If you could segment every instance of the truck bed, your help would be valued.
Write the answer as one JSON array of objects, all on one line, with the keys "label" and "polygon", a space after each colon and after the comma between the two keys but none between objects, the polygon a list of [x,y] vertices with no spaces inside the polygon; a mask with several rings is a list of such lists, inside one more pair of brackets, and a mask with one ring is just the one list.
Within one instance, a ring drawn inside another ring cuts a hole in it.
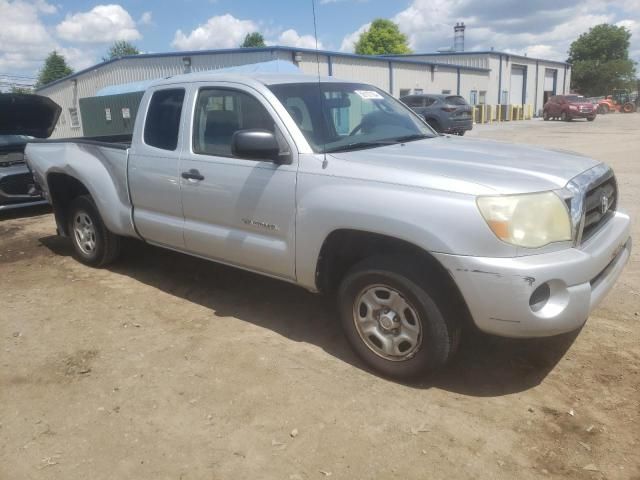
[{"label": "truck bed", "polygon": [[103,220],[111,232],[127,236],[137,236],[131,219],[132,207],[128,188],[127,173],[131,135],[107,137],[87,137],[30,141],[27,145],[25,154],[27,162],[34,174],[35,179],[51,201],[50,182],[62,176],[77,180],[87,188],[103,215]]},{"label": "truck bed", "polygon": [[34,139],[29,141],[29,143],[70,143],[85,144],[126,150],[131,146],[132,136],[130,135],[116,135],[114,136],[80,137],[76,137],[55,139]]}]

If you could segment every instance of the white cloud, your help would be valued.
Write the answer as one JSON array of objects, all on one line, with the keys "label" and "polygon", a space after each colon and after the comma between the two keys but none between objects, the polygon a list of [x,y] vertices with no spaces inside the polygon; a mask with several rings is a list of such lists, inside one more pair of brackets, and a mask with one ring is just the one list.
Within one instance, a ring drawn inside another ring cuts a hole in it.
[{"label": "white cloud", "polygon": [[347,52],[353,52],[355,48],[355,45],[359,39],[360,35],[369,29],[372,23],[368,23],[363,25],[353,32],[344,37],[341,44],[340,51]]},{"label": "white cloud", "polygon": [[68,41],[90,43],[106,43],[119,40],[131,41],[140,39],[141,35],[137,29],[134,21],[128,12],[120,5],[112,4],[110,5],[99,5],[88,11],[67,15],[64,21],[57,25],[56,30],[59,37]]},{"label": "white cloud", "polygon": [[[413,0],[408,7],[398,12],[392,19],[407,36],[412,49],[417,52],[435,52],[440,48],[453,47],[453,24],[463,20],[467,26],[465,34],[465,50],[487,50],[492,47],[497,50],[543,58],[563,60],[567,58],[569,46],[578,36],[597,24],[617,22],[628,27],[632,32],[631,56],[637,60],[640,56],[640,35],[637,19],[640,15],[640,0],[621,0],[612,8],[613,3],[600,0],[566,0],[562,3],[555,0],[539,0],[535,2],[527,2],[507,0],[487,0],[480,2],[469,0]],[[363,25],[343,38],[341,50],[351,52],[356,41],[368,25]]]},{"label": "white cloud", "polygon": [[5,72],[32,70],[40,64],[52,48],[53,40],[39,17],[39,13],[49,13],[53,11],[52,6],[44,2],[32,3],[19,0],[15,1],[0,0],[0,71]]},{"label": "white cloud", "polygon": [[231,48],[240,46],[246,35],[258,30],[258,25],[250,20],[241,20],[230,14],[212,17],[204,24],[199,26],[186,35],[182,30],[178,30],[175,34],[172,46],[179,50],[198,50],[222,48]]},{"label": "white cloud", "polygon": [[153,19],[152,12],[150,11],[145,11],[141,16],[139,21],[138,23],[142,25],[149,25],[153,24]]},{"label": "white cloud", "polygon": [[[303,48],[316,49],[316,38],[312,35],[300,35],[295,29],[289,29],[284,31],[280,34],[276,43],[280,45],[296,47]],[[319,40],[317,44],[318,50],[323,48],[322,44]]]}]

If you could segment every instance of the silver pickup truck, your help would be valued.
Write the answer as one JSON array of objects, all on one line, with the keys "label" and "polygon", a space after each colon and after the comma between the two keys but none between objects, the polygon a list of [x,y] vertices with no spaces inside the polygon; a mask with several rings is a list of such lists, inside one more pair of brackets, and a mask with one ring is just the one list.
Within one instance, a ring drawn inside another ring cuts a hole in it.
[{"label": "silver pickup truck", "polygon": [[581,155],[502,143],[438,135],[403,104],[371,85],[302,75],[258,74],[250,76],[206,73],[178,76],[157,82],[144,93],[130,143],[107,143],[84,139],[29,143],[26,153],[30,167],[54,209],[59,234],[70,237],[78,260],[90,266],[103,266],[117,258],[121,237],[134,237],[153,244],[295,283],[309,290],[334,294],[346,335],[356,352],[373,368],[395,378],[412,377],[444,365],[455,352],[462,328],[468,323],[488,333],[511,337],[548,336],[579,329],[616,281],[631,253],[630,218],[619,210],[617,182],[609,166]]}]

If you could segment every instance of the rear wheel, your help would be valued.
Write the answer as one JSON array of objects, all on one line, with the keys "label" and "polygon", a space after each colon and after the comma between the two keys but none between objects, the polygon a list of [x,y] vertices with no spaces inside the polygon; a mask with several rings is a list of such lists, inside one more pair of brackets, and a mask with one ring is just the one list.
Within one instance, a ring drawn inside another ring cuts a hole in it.
[{"label": "rear wheel", "polygon": [[441,367],[452,357],[457,347],[460,331],[455,319],[445,313],[446,302],[440,299],[436,289],[429,286],[424,274],[413,259],[401,256],[381,256],[363,260],[348,272],[341,283],[338,293],[338,306],[345,334],[354,350],[369,366],[385,375],[398,379],[408,379],[423,375]]},{"label": "rear wheel", "polygon": [[84,195],[73,200],[68,210],[68,229],[74,249],[74,257],[82,263],[94,267],[107,265],[116,259],[120,251],[120,237],[109,231],[104,224],[95,204],[90,196]]},{"label": "rear wheel", "polygon": [[590,116],[592,117],[587,117],[587,120],[590,122],[594,121],[596,117],[594,116]]},{"label": "rear wheel", "polygon": [[635,106],[633,103],[629,102],[627,103],[625,103],[622,107],[622,112],[625,113],[631,113],[635,111]]},{"label": "rear wheel", "polygon": [[549,115],[547,111],[543,111],[543,119],[544,121],[548,121],[550,119]]}]

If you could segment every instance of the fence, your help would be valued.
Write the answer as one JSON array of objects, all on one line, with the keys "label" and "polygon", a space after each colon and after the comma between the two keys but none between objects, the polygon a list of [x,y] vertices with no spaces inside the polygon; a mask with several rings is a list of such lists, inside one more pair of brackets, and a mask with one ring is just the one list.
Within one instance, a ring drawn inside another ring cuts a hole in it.
[{"label": "fence", "polygon": [[533,118],[533,105],[529,104],[523,105],[475,105],[472,112],[474,123],[488,123],[521,120],[529,120]]}]

